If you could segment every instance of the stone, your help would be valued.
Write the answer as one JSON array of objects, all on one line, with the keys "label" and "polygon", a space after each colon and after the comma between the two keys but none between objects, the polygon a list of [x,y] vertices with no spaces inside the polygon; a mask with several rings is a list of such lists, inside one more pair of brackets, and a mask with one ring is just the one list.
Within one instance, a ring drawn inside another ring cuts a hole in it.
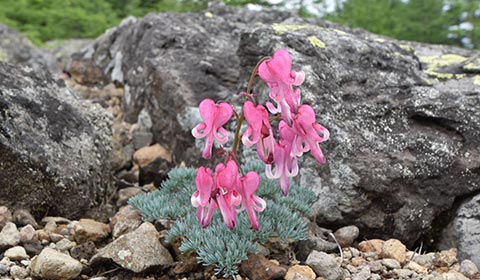
[{"label": "stone", "polygon": [[470,278],[472,278],[475,274],[479,272],[478,267],[470,260],[463,260],[460,265],[460,272],[466,276]]},{"label": "stone", "polygon": [[378,255],[380,255],[381,252],[385,242],[384,240],[376,239],[373,239],[369,240],[363,241],[359,243],[358,248],[360,251],[365,253],[368,252],[374,252]]},{"label": "stone", "polygon": [[143,193],[142,189],[139,187],[129,187],[121,189],[118,192],[118,198],[116,204],[117,207],[119,207],[123,206],[127,204],[128,199],[139,194]]},{"label": "stone", "polygon": [[307,236],[305,240],[301,240],[297,242],[296,249],[297,254],[296,257],[301,261],[305,261],[308,256],[313,250],[325,252],[330,253],[334,252],[338,252],[338,247],[336,243],[331,241],[327,240],[328,232],[321,228],[317,225],[313,223],[308,223],[308,227]]},{"label": "stone", "polygon": [[41,222],[43,223],[41,224],[49,224],[47,223],[52,222],[56,224],[68,224],[72,221],[66,218],[62,217],[47,216],[43,218],[42,218]]},{"label": "stone", "polygon": [[16,209],[13,214],[13,218],[16,224],[16,225],[21,227],[23,226],[30,225],[34,227],[34,228],[38,228],[38,225],[35,219],[28,209]]},{"label": "stone", "polygon": [[380,260],[383,266],[384,265],[386,268],[391,269],[397,269],[401,268],[401,263],[394,259],[385,258]]},{"label": "stone", "polygon": [[458,272],[453,271],[449,271],[451,272],[444,273],[439,276],[435,277],[434,280],[469,280],[469,278]]},{"label": "stone", "polygon": [[283,278],[286,274],[287,270],[279,265],[274,263],[263,256],[259,255],[250,254],[247,259],[240,264],[240,272],[248,277],[248,279],[255,280],[265,279],[268,280],[275,279],[279,279]]},{"label": "stone", "polygon": [[139,228],[132,232],[122,235],[111,243],[100,249],[97,254],[92,257],[90,264],[94,266],[107,260],[113,261],[122,267],[137,273],[139,273],[149,268],[159,266],[167,267],[173,264],[173,258],[165,247],[163,247],[159,240],[159,234],[151,223],[145,222]]},{"label": "stone", "polygon": [[155,144],[155,145],[144,147],[136,151],[133,156],[133,160],[138,166],[143,167],[147,166],[148,165],[157,159],[162,159],[171,162],[172,159],[169,151],[159,144]]},{"label": "stone", "polygon": [[396,239],[390,239],[386,241],[385,242],[382,248],[380,255],[381,258],[391,258],[396,260],[402,263],[405,261],[406,257],[406,246]]},{"label": "stone", "polygon": [[349,226],[343,227],[335,231],[334,235],[338,242],[342,248],[351,246],[358,236],[359,234],[359,229],[358,227],[351,225],[353,226]]},{"label": "stone", "polygon": [[413,259],[412,260],[421,265],[430,269],[434,266],[433,265],[435,257],[435,253],[426,253],[428,254],[423,254],[417,255],[419,254],[414,255]]},{"label": "stone", "polygon": [[121,208],[116,214],[110,221],[110,225],[113,229],[112,231],[112,235],[114,239],[118,238],[120,235],[128,233],[133,231],[139,227],[142,223],[142,218],[140,213],[137,209],[133,209],[132,207],[128,205]]},{"label": "stone", "polygon": [[7,266],[4,266],[6,265],[0,263],[0,275],[4,275],[8,273],[9,270],[8,270]]},{"label": "stone", "polygon": [[50,239],[50,233],[44,229],[39,229],[41,230],[36,230],[36,234],[39,240],[41,241],[45,240],[49,241]]},{"label": "stone", "polygon": [[20,246],[16,246],[11,248],[10,248],[5,251],[4,256],[9,258],[10,260],[15,261],[20,261],[29,258],[24,247]]},{"label": "stone", "polygon": [[376,261],[372,261],[368,263],[367,264],[367,265],[370,269],[371,272],[382,272],[384,268],[381,262],[382,261],[377,260]]},{"label": "stone", "polygon": [[404,267],[404,268],[409,269],[416,272],[418,274],[425,274],[429,271],[428,270],[426,267],[422,266],[419,264],[413,261],[409,261]]},{"label": "stone", "polygon": [[13,217],[11,211],[5,206],[0,206],[0,230],[4,227],[7,222],[11,222],[13,221]]},{"label": "stone", "polygon": [[461,259],[469,259],[478,266],[480,266],[480,241],[480,220],[477,218],[478,214],[478,206],[480,203],[480,194],[477,195],[463,201],[456,211],[454,219],[443,229],[441,239],[439,243],[439,248],[443,250],[453,248],[458,248],[458,257]]},{"label": "stone", "polygon": [[76,39],[70,39],[52,40],[45,42],[45,46],[48,50],[54,57],[56,59],[56,63],[59,69],[68,72],[71,64],[71,55],[74,53],[79,51],[88,45],[93,40],[89,39],[80,39],[74,38]]},{"label": "stone", "polygon": [[42,69],[38,71],[0,62],[0,153],[2,157],[0,164],[0,205],[28,209],[35,216],[42,216],[46,214],[65,216],[71,218],[78,217],[88,209],[101,202],[111,185],[110,166],[111,140],[111,120],[109,115],[96,105],[80,99],[77,94],[55,79]]},{"label": "stone", "polygon": [[28,269],[17,265],[15,265],[10,268],[10,275],[16,279],[24,279],[29,276],[29,272]]},{"label": "stone", "polygon": [[106,224],[90,219],[80,219],[79,223],[75,223],[73,227],[74,231],[74,238],[76,242],[80,244],[85,242],[90,241],[96,242],[105,239],[109,235],[110,231],[110,227]]},{"label": "stone", "polygon": [[3,228],[0,233],[0,250],[18,245],[20,241],[20,234],[15,224],[10,222],[7,222]]},{"label": "stone", "polygon": [[366,261],[363,257],[357,256],[359,257],[353,257],[351,261],[351,264],[354,266],[360,266],[366,263]]},{"label": "stone", "polygon": [[2,39],[0,43],[0,62],[6,62],[31,67],[36,72],[41,72],[47,69],[52,73],[58,73],[59,71],[54,58],[50,53],[35,46],[28,38],[14,30],[3,24],[0,24],[0,35]]},{"label": "stone", "polygon": [[40,254],[32,259],[31,266],[31,272],[32,276],[43,278],[52,279],[73,279],[80,275],[83,266],[80,262],[74,259],[68,255],[57,251],[53,249],[49,248],[44,248]]},{"label": "stone", "polygon": [[196,271],[200,270],[200,265],[201,267],[200,261],[199,263],[196,257],[197,256],[187,256],[183,258],[182,257],[181,261],[177,262],[173,270],[175,274],[182,274],[194,271]]},{"label": "stone", "polygon": [[286,280],[291,280],[298,279],[298,275],[300,275],[304,277],[304,279],[312,279],[312,280],[316,278],[316,274],[315,273],[309,266],[301,265],[295,265],[290,267],[289,267],[284,278]]},{"label": "stone", "polygon": [[40,241],[33,239],[35,240],[30,240],[22,242],[22,244],[28,255],[32,256],[32,257],[39,254],[42,251],[43,247]]},{"label": "stone", "polygon": [[407,278],[413,275],[414,273],[415,272],[409,269],[405,269],[401,268],[403,269],[393,269],[393,273],[399,278]]},{"label": "stone", "polygon": [[453,248],[448,250],[443,250],[439,252],[436,252],[434,256],[433,264],[438,267],[449,267],[456,263],[457,261],[457,249]]},{"label": "stone", "polygon": [[65,238],[62,239],[55,243],[56,247],[56,249],[62,252],[67,252],[75,246],[76,246],[76,243],[69,240]]},{"label": "stone", "polygon": [[341,269],[337,263],[334,257],[330,255],[323,252],[319,252],[314,250],[309,255],[305,263],[312,268],[315,272],[317,276],[323,277],[328,280],[338,280],[343,279],[343,273]]},{"label": "stone", "polygon": [[34,228],[31,224],[28,224],[20,229],[19,233],[20,235],[20,242],[24,242],[36,239],[38,239],[37,234]]},{"label": "stone", "polygon": [[[154,135],[154,141],[172,152],[173,159],[191,166],[198,165],[200,151],[189,132],[199,121],[198,104],[204,98],[228,101],[239,107],[241,99],[236,92],[243,90],[251,70],[260,58],[271,54],[280,47],[286,47],[293,54],[293,69],[302,69],[306,75],[301,98],[316,110],[319,122],[337,135],[321,145],[327,157],[327,165],[319,166],[311,157],[305,157],[298,179],[301,185],[311,186],[318,196],[314,206],[316,221],[320,224],[358,224],[363,235],[398,239],[410,247],[423,235],[429,232],[435,219],[443,218],[445,211],[453,210],[454,202],[477,193],[480,188],[480,176],[475,172],[479,167],[480,123],[479,100],[471,97],[478,94],[477,75],[453,63],[443,69],[431,61],[441,59],[446,54],[468,59],[475,58],[477,51],[451,47],[399,41],[358,30],[353,30],[317,19],[305,19],[291,14],[265,9],[257,12],[218,4],[209,5],[208,12],[214,16],[207,18],[202,14],[186,14],[152,13],[141,19],[129,18],[73,57],[72,72],[73,78],[87,84],[105,85],[118,82],[120,75],[124,83],[123,120],[131,124],[139,123]],[[255,81],[255,90],[264,100],[268,89],[262,82]]]},{"label": "stone", "polygon": [[78,260],[84,259],[87,260],[91,259],[96,253],[97,252],[95,244],[92,241],[88,241],[84,243],[79,245],[74,246],[70,251],[70,255],[74,258]]}]

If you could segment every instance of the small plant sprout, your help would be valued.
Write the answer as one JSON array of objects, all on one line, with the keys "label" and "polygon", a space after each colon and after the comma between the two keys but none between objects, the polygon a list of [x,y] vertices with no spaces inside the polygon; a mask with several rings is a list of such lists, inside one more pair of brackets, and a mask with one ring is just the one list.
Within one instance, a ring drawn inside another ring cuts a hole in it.
[{"label": "small plant sprout", "polygon": [[[221,149],[215,154],[219,161],[213,172],[207,167],[200,167],[197,173],[196,182],[196,189],[191,198],[192,205],[197,208],[197,219],[204,228],[210,224],[214,210],[219,209],[227,228],[231,229],[235,227],[237,213],[246,209],[253,230],[259,230],[259,225],[256,213],[264,210],[266,206],[265,201],[254,194],[259,184],[259,175],[254,172],[245,173],[241,170],[239,175],[239,165],[237,152],[240,141],[247,147],[255,145],[259,159],[264,163],[267,177],[271,179],[278,179],[280,188],[284,196],[288,194],[290,186],[290,178],[296,176],[299,170],[297,158],[309,151],[320,165],[325,163],[325,158],[318,144],[328,139],[329,133],[326,128],[316,122],[314,109],[309,105],[301,103],[301,92],[299,87],[306,77],[303,71],[292,71],[291,67],[292,61],[289,52],[284,49],[280,49],[271,57],[262,58],[252,73],[245,96],[245,100],[241,114],[235,113],[237,117],[237,125],[231,150]],[[192,130],[193,137],[207,139],[202,155],[206,159],[211,159],[213,142],[224,145],[228,140],[228,131],[222,126],[227,123],[234,113],[233,106],[225,102],[216,103],[210,99],[205,99],[200,103],[199,110],[203,121]],[[267,83],[270,91],[269,96],[277,105],[267,101],[266,107],[255,102],[254,96],[251,92],[251,86],[257,73],[263,81]],[[245,119],[249,125],[240,137],[240,128]],[[278,120],[278,130],[274,131],[271,120]]]}]

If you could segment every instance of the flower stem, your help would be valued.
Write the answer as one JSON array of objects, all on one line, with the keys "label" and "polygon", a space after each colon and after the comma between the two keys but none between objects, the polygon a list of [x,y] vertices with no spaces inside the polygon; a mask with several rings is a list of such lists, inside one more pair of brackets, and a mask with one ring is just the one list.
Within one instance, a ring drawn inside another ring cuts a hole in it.
[{"label": "flower stem", "polygon": [[[240,141],[240,132],[241,126],[245,118],[243,109],[242,107],[242,111],[238,119],[237,126],[235,132],[234,141],[232,151],[232,153],[236,154],[237,152]],[[245,102],[249,98],[254,99],[250,95],[251,90],[253,85],[253,82],[255,77],[258,72],[258,69],[262,62],[266,60],[271,59],[271,57],[263,57],[256,65],[251,74],[248,84],[246,94],[246,98]]]}]

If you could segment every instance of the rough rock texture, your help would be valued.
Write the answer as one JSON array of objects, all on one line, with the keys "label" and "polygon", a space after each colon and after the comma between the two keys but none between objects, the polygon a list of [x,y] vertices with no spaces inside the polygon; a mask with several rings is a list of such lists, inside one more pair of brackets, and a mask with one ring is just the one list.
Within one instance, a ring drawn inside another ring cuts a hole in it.
[{"label": "rough rock texture", "polygon": [[132,232],[123,235],[103,248],[99,250],[97,254],[93,256],[90,262],[94,266],[107,260],[111,260],[118,264],[122,267],[137,273],[141,272],[149,268],[157,266],[170,266],[173,262],[172,257],[167,249],[163,247],[159,240],[159,234],[151,223],[143,223],[139,228]]},{"label": "rough rock texture", "polygon": [[1,23],[0,24],[0,62],[8,62],[31,67],[35,71],[43,71],[46,69],[53,73],[57,73],[59,71],[56,64],[55,57],[48,52],[40,49],[33,45],[29,39]]},{"label": "rough rock texture", "polygon": [[81,273],[82,269],[82,264],[68,255],[57,251],[53,249],[49,248],[44,248],[41,253],[32,260],[31,267],[31,274],[36,277],[43,279],[73,279],[77,277]]},{"label": "rough rock texture", "polygon": [[476,196],[465,202],[458,208],[456,216],[444,230],[442,234],[442,239],[440,243],[440,249],[458,248],[458,254],[460,259],[469,259],[474,262],[478,266],[480,266],[480,208],[480,195],[476,195]]},{"label": "rough rock texture", "polygon": [[110,184],[111,122],[110,117],[98,107],[76,98],[76,93],[71,91],[60,82],[48,77],[49,74],[0,62],[0,155],[0,204],[15,208],[28,208],[34,216],[42,216],[46,213],[61,215],[67,217],[77,217],[102,199]]},{"label": "rough rock texture", "polygon": [[257,22],[273,22],[285,19],[289,14],[280,12],[264,13],[254,13],[249,11],[217,6],[214,11],[199,14],[181,13],[150,14],[141,19],[127,18],[118,27],[108,31],[83,52],[76,55],[72,63],[71,72],[77,81],[89,84],[115,82],[125,84],[125,95],[123,100],[125,120],[132,123],[137,122],[153,132],[154,140],[174,152],[176,162],[186,161],[191,162],[198,158],[196,149],[191,151],[194,140],[190,133],[190,125],[182,125],[187,119],[182,117],[207,96],[217,99],[225,99],[236,92],[240,75],[239,58],[236,54],[241,32],[251,24]]},{"label": "rough rock texture", "polygon": [[[287,48],[292,54],[295,69],[303,69],[307,76],[302,88],[303,100],[317,109],[318,121],[330,129],[331,139],[323,145],[328,164],[320,167],[307,155],[302,163],[300,182],[313,188],[320,195],[316,205],[317,223],[334,227],[356,224],[364,237],[396,237],[410,246],[429,230],[435,219],[451,208],[456,197],[467,196],[480,189],[480,76],[470,66],[474,53],[460,49],[396,41],[357,30],[353,31],[327,23],[298,18],[288,14],[270,11],[256,12],[214,4],[205,14],[151,14],[142,19],[130,18],[95,41],[85,52],[77,54],[72,64],[74,79],[89,84],[115,82],[125,84],[124,107],[126,121],[140,123],[154,134],[154,141],[173,151],[174,161],[195,164],[201,153],[190,144],[194,141],[188,131],[195,125],[196,105],[205,97],[238,101],[238,92],[242,91],[253,67],[259,59],[281,47]],[[266,86],[257,81],[253,89],[262,96],[266,96]]]}]

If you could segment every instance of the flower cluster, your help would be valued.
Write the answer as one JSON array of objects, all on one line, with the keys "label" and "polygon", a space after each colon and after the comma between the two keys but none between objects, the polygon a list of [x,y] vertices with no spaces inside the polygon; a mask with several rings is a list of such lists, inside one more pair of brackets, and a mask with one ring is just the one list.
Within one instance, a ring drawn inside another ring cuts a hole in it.
[{"label": "flower cluster", "polygon": [[[284,195],[288,194],[290,177],[298,175],[298,158],[306,152],[310,152],[319,164],[325,163],[325,158],[320,148],[319,143],[326,141],[329,136],[328,130],[316,122],[314,109],[309,105],[301,103],[301,93],[298,87],[303,83],[305,76],[304,71],[292,71],[290,54],[284,49],[279,49],[272,57],[261,61],[254,70],[268,86],[270,91],[269,96],[276,104],[269,102],[264,106],[260,104],[256,104],[250,91],[251,79],[246,94],[246,98],[241,115],[237,114],[237,130],[234,141],[234,146],[231,152],[223,151],[224,162],[216,165],[214,174],[209,167],[200,167],[196,177],[196,191],[192,196],[191,201],[193,206],[198,208],[197,215],[199,221],[203,227],[208,227],[215,209],[219,209],[228,228],[235,228],[236,214],[243,210],[247,211],[253,229],[258,230],[259,224],[255,212],[263,211],[266,205],[264,200],[254,194],[260,182],[259,175],[253,171],[240,175],[237,162],[236,147],[240,139],[239,132],[243,119],[247,121],[248,125],[241,138],[242,143],[247,147],[255,145],[258,156],[266,165],[266,176],[271,179],[278,179],[280,188]],[[212,147],[215,140],[219,144],[225,144],[228,139],[228,131],[223,127],[233,116],[234,110],[232,106],[225,102],[216,103],[210,99],[205,99],[200,103],[199,108],[203,122],[196,126],[192,131],[193,136],[197,138],[206,138],[206,144],[202,154],[205,159],[210,159],[212,155]],[[269,113],[277,116],[278,122],[276,132]]]}]

